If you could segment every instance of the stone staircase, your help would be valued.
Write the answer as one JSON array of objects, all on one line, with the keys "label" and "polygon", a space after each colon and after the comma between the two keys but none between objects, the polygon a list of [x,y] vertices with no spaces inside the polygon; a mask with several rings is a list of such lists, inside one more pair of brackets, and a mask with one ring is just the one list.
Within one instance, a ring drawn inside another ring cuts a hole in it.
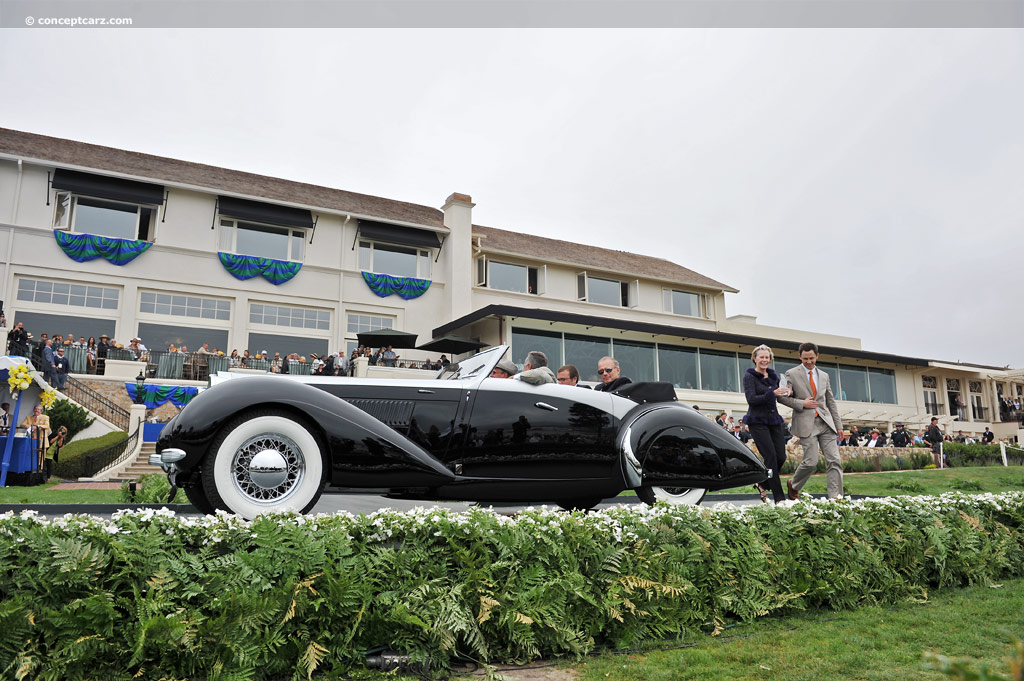
[{"label": "stone staircase", "polygon": [[155,442],[144,442],[140,452],[134,461],[112,479],[115,480],[136,480],[142,475],[152,473],[165,473],[160,467],[151,465],[148,461],[150,454],[155,453]]}]

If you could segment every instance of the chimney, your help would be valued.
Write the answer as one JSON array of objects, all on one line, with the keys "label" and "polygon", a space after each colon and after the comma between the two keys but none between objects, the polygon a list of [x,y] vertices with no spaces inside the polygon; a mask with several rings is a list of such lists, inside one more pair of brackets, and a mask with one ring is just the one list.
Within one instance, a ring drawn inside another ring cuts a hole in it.
[{"label": "chimney", "polygon": [[453,193],[447,198],[442,209],[444,213],[444,224],[450,231],[443,248],[446,253],[447,265],[446,291],[450,306],[449,320],[454,320],[472,312],[473,261],[472,256],[472,209],[474,205],[469,194]]}]

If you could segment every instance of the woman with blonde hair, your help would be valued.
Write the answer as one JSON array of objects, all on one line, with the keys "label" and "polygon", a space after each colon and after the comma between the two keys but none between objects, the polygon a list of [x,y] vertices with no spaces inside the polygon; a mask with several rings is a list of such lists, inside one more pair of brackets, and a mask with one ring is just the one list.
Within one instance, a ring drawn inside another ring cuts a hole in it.
[{"label": "woman with blonde hair", "polygon": [[[776,398],[791,395],[791,388],[780,386],[780,377],[770,365],[773,358],[772,349],[763,344],[753,350],[751,356],[754,366],[746,371],[743,378],[744,392],[749,408],[744,420],[769,473],[767,483],[776,504],[788,498],[782,487],[779,474],[786,459],[784,421],[778,411]],[[767,501],[764,489],[758,486],[763,501]]]}]

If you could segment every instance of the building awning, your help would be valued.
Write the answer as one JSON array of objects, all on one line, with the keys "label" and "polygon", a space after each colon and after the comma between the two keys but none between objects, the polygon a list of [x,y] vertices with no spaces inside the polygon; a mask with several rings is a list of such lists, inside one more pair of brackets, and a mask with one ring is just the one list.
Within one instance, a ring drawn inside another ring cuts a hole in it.
[{"label": "building awning", "polygon": [[440,240],[435,232],[408,227],[366,220],[358,220],[358,236],[371,240],[422,248],[439,248]]},{"label": "building awning", "polygon": [[59,168],[55,171],[52,183],[53,188],[88,196],[139,204],[160,205],[164,204],[164,187],[160,185]]},{"label": "building awning", "polygon": [[292,207],[255,201],[227,196],[219,196],[218,201],[218,211],[220,215],[263,223],[312,229],[314,225],[311,211]]},{"label": "building awning", "polygon": [[[577,325],[674,337],[681,340],[693,339],[735,344],[754,347],[764,342],[777,350],[784,348],[796,349],[797,343],[789,340],[773,339],[647,322],[534,308],[527,308],[498,304],[488,305],[449,323],[433,329],[432,334],[435,338],[450,333],[454,333],[474,322],[492,316],[507,316],[525,319]],[[906,365],[928,367],[929,361],[925,359],[819,345],[819,352],[836,357]]]}]

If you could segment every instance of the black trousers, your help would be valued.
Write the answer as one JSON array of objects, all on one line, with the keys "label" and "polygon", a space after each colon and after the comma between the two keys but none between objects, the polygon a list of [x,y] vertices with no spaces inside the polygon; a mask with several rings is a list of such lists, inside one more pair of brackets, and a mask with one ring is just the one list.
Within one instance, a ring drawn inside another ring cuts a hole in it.
[{"label": "black trousers", "polygon": [[766,466],[770,471],[771,475],[766,482],[772,493],[774,501],[778,502],[787,499],[787,495],[783,490],[780,477],[780,470],[786,460],[784,429],[783,424],[775,425],[749,424],[748,429]]}]

